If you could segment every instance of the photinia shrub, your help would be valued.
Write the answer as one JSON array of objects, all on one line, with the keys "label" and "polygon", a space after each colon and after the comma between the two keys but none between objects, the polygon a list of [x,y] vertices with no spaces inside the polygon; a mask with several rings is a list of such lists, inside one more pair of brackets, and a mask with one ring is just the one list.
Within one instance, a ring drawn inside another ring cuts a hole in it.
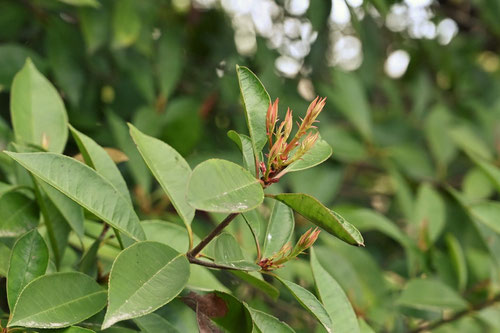
[{"label": "photinia shrub", "polygon": [[[283,121],[278,121],[278,98],[273,103],[259,79],[246,67],[236,67],[249,135],[230,131],[228,135],[242,152],[242,165],[216,158],[201,162],[193,169],[174,148],[129,124],[130,135],[140,155],[168,198],[177,215],[171,219],[181,223],[142,219],[136,212],[127,185],[110,153],[92,139],[68,124],[65,106],[56,90],[29,59],[13,81],[11,92],[11,117],[15,137],[4,152],[9,183],[2,183],[0,189],[0,211],[5,217],[1,222],[2,250],[11,252],[5,273],[8,316],[1,321],[5,332],[45,329],[62,329],[66,332],[112,331],[177,332],[185,329],[169,320],[177,313],[194,313],[200,332],[293,332],[292,328],[277,318],[252,306],[253,300],[236,295],[223,282],[229,274],[276,301],[280,290],[286,290],[327,331],[359,332],[358,321],[346,296],[334,278],[325,268],[321,258],[325,253],[316,253],[311,249],[322,230],[351,245],[363,246],[363,239],[358,230],[341,216],[308,194],[273,191],[273,186],[289,173],[311,168],[327,160],[332,153],[331,146],[321,139],[315,123],[326,102],[325,98],[315,98],[295,131],[292,112],[288,109]],[[316,289],[315,293],[277,273],[309,248],[311,256],[310,264]],[[225,217],[201,238],[193,231],[192,223],[197,211]],[[245,223],[253,238],[252,256],[227,228],[236,218]],[[318,227],[307,230],[294,244],[292,237],[294,226],[294,211]],[[81,153],[74,157],[63,155],[69,132]],[[77,255],[69,257],[65,251],[69,246]]]}]

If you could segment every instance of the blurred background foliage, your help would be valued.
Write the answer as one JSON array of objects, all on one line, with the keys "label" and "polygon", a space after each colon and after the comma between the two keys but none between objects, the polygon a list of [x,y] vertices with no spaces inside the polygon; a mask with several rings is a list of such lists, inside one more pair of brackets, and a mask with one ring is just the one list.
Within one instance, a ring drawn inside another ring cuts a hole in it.
[{"label": "blurred background foliage", "polygon": [[[439,323],[434,332],[500,332],[500,277],[499,272],[500,258],[500,159],[500,62],[497,54],[500,37],[500,3],[495,0],[476,1],[460,0],[282,0],[177,0],[167,1],[99,0],[0,0],[0,134],[3,147],[10,141],[9,90],[14,75],[29,56],[63,95],[71,124],[103,145],[121,150],[129,160],[119,165],[134,193],[134,200],[144,218],[176,219],[157,184],[152,179],[129,136],[126,122],[131,122],[142,131],[166,141],[186,157],[192,167],[205,158],[217,156],[239,162],[242,156],[226,134],[229,129],[247,132],[235,72],[235,64],[246,65],[258,75],[274,100],[279,97],[282,116],[288,105],[301,116],[315,95],[327,96],[327,105],[320,118],[319,131],[335,150],[331,159],[317,168],[285,176],[275,189],[309,193],[339,212],[364,233],[366,248],[352,248],[323,233],[316,249],[320,259],[348,295],[365,331],[390,332],[422,331],[428,323]],[[256,307],[269,310],[299,331],[310,331],[314,323],[285,292],[276,304],[243,285],[230,284],[241,297]],[[306,258],[287,265],[279,273],[310,288],[313,284]],[[192,226],[201,237],[219,217],[199,215]],[[243,222],[231,227],[249,251],[254,251]],[[191,314],[163,314],[189,330]],[[304,231],[309,224],[297,215],[297,230]],[[77,154],[74,142],[67,145],[66,154]]]}]

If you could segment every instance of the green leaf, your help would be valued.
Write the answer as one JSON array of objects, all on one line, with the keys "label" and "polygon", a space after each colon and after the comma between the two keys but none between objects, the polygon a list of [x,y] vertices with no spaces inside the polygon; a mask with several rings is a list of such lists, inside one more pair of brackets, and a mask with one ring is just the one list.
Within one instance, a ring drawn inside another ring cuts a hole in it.
[{"label": "green leaf", "polygon": [[231,129],[227,134],[227,135],[238,147],[242,153],[243,157],[243,164],[246,169],[251,173],[255,172],[255,159],[251,140],[247,135],[239,134]]},{"label": "green leaf", "polygon": [[139,36],[141,27],[141,20],[136,6],[136,2],[132,0],[122,0],[114,3],[112,22],[113,32],[113,42],[112,44],[114,48],[121,48],[130,46],[136,41]]},{"label": "green leaf", "polygon": [[334,332],[341,333],[359,333],[359,325],[354,311],[346,295],[341,287],[333,277],[326,271],[318,260],[313,249],[311,251],[311,266],[315,283],[320,299],[323,303],[333,323],[332,328]]},{"label": "green leaf", "polygon": [[9,307],[12,311],[20,293],[25,286],[34,279],[45,274],[49,260],[49,253],[46,243],[36,229],[27,233],[18,239],[12,249],[7,280],[7,294]]},{"label": "green leaf", "polygon": [[89,137],[70,126],[71,133],[76,142],[86,164],[95,170],[106,179],[119,191],[121,195],[131,203],[132,203],[127,185],[114,161],[111,158],[107,152],[93,140]]},{"label": "green leaf", "polygon": [[13,81],[11,92],[11,118],[16,140],[25,143],[33,144],[54,152],[62,152],[65,146],[67,139],[67,117],[64,105],[57,91],[53,86],[36,68],[29,58],[21,71],[17,73]]},{"label": "green leaf", "polygon": [[103,220],[124,233],[136,240],[144,240],[145,236],[138,218],[129,202],[114,188],[112,184],[89,167],[73,159],[66,156],[50,153],[19,153],[5,152],[11,157],[32,173],[50,185],[54,187]]},{"label": "green leaf", "polygon": [[141,330],[142,333],[156,333],[160,332],[169,333],[178,333],[179,331],[170,323],[160,315],[153,313],[151,313],[144,316],[134,319],[134,321]]},{"label": "green leaf", "polygon": [[488,175],[484,171],[477,167],[475,167],[467,171],[462,181],[462,190],[465,197],[470,200],[479,200],[486,199],[492,195],[495,190],[491,181]]},{"label": "green leaf", "polygon": [[167,144],[155,138],[145,135],[133,126],[129,124],[131,136],[136,144],[139,151],[147,165],[169,198],[181,218],[189,229],[191,222],[194,217],[195,209],[190,206],[187,202],[186,196],[187,192],[187,184],[192,172],[188,164],[178,152]]},{"label": "green leaf", "polygon": [[279,296],[279,290],[271,284],[267,282],[263,279],[261,274],[257,272],[247,272],[243,271],[231,270],[231,273],[239,278],[265,293],[271,298],[276,300]]},{"label": "green leaf", "polygon": [[332,322],[330,317],[328,313],[324,307],[316,297],[310,292],[306,289],[290,281],[285,280],[279,277],[276,277],[292,294],[303,307],[317,319],[326,330],[328,333],[333,332],[332,327]]},{"label": "green leaf", "polygon": [[326,141],[319,139],[310,150],[305,153],[301,158],[296,161],[292,163],[286,168],[286,172],[292,172],[304,170],[313,167],[322,163],[328,159],[332,154],[332,149],[330,145]]},{"label": "green leaf", "polygon": [[500,234],[500,222],[499,218],[500,214],[500,202],[490,201],[486,201],[470,206],[470,212],[477,220],[490,228],[494,231]]},{"label": "green leaf", "polygon": [[119,321],[139,317],[150,313],[171,301],[175,297],[183,290],[188,280],[190,272],[190,265],[185,256],[180,254],[168,246],[157,242],[146,241],[136,243],[121,252],[115,260],[112,267],[109,280],[109,299],[108,308],[101,329],[105,329]]},{"label": "green leaf", "polygon": [[264,312],[248,307],[254,323],[257,328],[263,333],[291,333],[295,332],[289,325],[281,321],[277,318]]},{"label": "green leaf", "polygon": [[445,225],[446,214],[444,201],[436,190],[434,190],[432,186],[426,183],[422,183],[419,188],[416,201],[414,223],[420,228],[427,231],[430,243],[433,244],[439,237]]},{"label": "green leaf", "polygon": [[189,204],[197,209],[206,211],[226,213],[245,212],[253,209],[262,203],[264,195],[261,185],[258,180],[254,177],[246,170],[238,165],[228,161],[217,159],[210,159],[198,165],[194,170],[189,181],[187,197]]},{"label": "green leaf", "polygon": [[474,163],[489,177],[493,185],[497,191],[498,192],[500,192],[500,170],[494,165],[488,162],[487,162],[473,154],[469,154],[469,156]]},{"label": "green leaf", "polygon": [[414,308],[420,309],[435,310],[450,309],[459,311],[467,308],[467,303],[452,289],[438,280],[430,279],[413,279],[408,282],[397,302],[398,304]]},{"label": "green leaf", "polygon": [[0,237],[17,237],[36,227],[39,222],[38,210],[35,202],[20,193],[14,192],[9,192],[0,196],[0,221],[2,221],[0,228]]},{"label": "green leaf", "polygon": [[293,211],[286,205],[278,201],[276,201],[273,207],[269,220],[264,240],[262,252],[262,257],[267,258],[278,252],[292,237],[295,223]]},{"label": "green leaf", "polygon": [[58,328],[70,326],[90,317],[103,309],[106,303],[106,291],[101,288],[93,279],[81,273],[73,272],[50,274],[35,279],[26,286],[21,293],[15,307],[10,321],[8,327],[21,326],[25,327],[46,328]]},{"label": "green leaf", "polygon": [[267,142],[266,125],[266,116],[268,108],[271,103],[269,95],[258,78],[247,67],[237,66],[236,68],[239,84],[244,106],[247,123],[255,155],[257,155],[263,148]]},{"label": "green leaf", "polygon": [[250,271],[255,270],[260,270],[260,266],[245,259],[243,255],[242,251],[237,241],[230,233],[224,232],[215,239],[214,244],[214,249],[215,263],[226,266],[231,269]]},{"label": "green leaf", "polygon": [[101,244],[101,239],[97,238],[92,244],[85,252],[82,256],[78,265],[78,271],[86,274],[94,278],[97,278],[98,272],[98,262],[97,257],[99,248]]},{"label": "green leaf", "polygon": [[33,50],[17,44],[3,43],[0,47],[0,90],[4,91],[9,89],[16,73],[21,70],[27,59],[30,58],[41,71],[44,72],[45,64],[37,53],[33,52]]},{"label": "green leaf", "polygon": [[338,214],[324,206],[315,198],[306,194],[290,193],[282,193],[271,197],[284,203],[303,216],[329,233],[352,245],[364,246],[364,242],[363,238],[357,229]]},{"label": "green leaf", "polygon": [[169,27],[163,31],[158,43],[157,63],[158,75],[158,80],[161,96],[168,101],[169,97],[176,87],[182,75],[182,73],[186,60],[182,47],[183,42],[181,38],[180,39],[181,33]]},{"label": "green leaf", "polygon": [[466,261],[463,249],[456,237],[451,234],[447,234],[445,238],[452,264],[455,270],[456,275],[458,284],[458,290],[462,292],[464,291],[467,284],[468,273]]},{"label": "green leaf", "polygon": [[452,129],[448,131],[448,133],[453,141],[464,151],[468,154],[474,154],[482,158],[490,161],[493,157],[490,149],[482,139],[477,135],[477,131],[470,126],[465,124],[462,125],[457,126]]},{"label": "green leaf", "polygon": [[2,276],[6,277],[8,272],[10,256],[11,256],[11,250],[8,246],[1,242],[0,243],[0,276]]},{"label": "green leaf", "polygon": [[440,167],[445,167],[455,157],[457,150],[456,146],[446,131],[453,119],[450,113],[445,106],[441,105],[434,107],[425,120],[424,127],[426,139],[429,145],[430,151]]},{"label": "green leaf", "polygon": [[100,7],[100,3],[96,0],[58,0],[60,1],[67,4],[74,6],[86,6],[96,8]]}]

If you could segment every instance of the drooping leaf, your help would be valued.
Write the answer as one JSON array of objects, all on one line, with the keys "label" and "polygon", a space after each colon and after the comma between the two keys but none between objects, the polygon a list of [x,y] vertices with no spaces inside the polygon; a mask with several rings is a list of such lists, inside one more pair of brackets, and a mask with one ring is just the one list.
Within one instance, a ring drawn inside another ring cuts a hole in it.
[{"label": "drooping leaf", "polygon": [[182,219],[188,228],[194,216],[195,209],[188,204],[186,198],[187,184],[192,172],[188,164],[180,154],[167,144],[157,139],[144,134],[130,124],[130,133],[140,152],[144,160],[155,177],[171,201],[179,215]]},{"label": "drooping leaf", "polygon": [[195,208],[201,210],[226,213],[243,212],[251,210],[255,208],[262,202],[264,197],[262,187],[257,179],[250,174],[247,170],[238,165],[228,161],[217,159],[210,159],[200,164],[194,169],[189,182],[187,197],[189,204]]},{"label": "drooping leaf", "polygon": [[[319,139],[310,150],[305,153],[301,158],[296,161],[292,163],[286,168],[286,172],[292,172],[299,171],[311,168],[326,161],[332,154],[332,148],[325,140]],[[293,151],[290,153],[293,154]]]},{"label": "drooping leaf", "polygon": [[277,318],[271,315],[261,311],[248,307],[254,323],[257,328],[263,333],[291,333],[295,332],[289,325],[281,321]]},{"label": "drooping leaf", "polygon": [[171,323],[169,323],[166,319],[159,315],[154,313],[151,313],[144,316],[134,319],[134,321],[141,330],[141,332],[146,333],[155,333],[159,332],[172,333],[180,333]]},{"label": "drooping leaf", "polygon": [[85,163],[96,171],[110,182],[122,195],[126,199],[131,203],[132,202],[130,196],[127,185],[116,165],[110,156],[108,152],[89,137],[70,126],[71,133],[77,144]]},{"label": "drooping leaf", "polygon": [[328,313],[325,308],[321,303],[311,292],[304,288],[290,281],[285,280],[281,278],[277,277],[277,278],[292,294],[303,307],[317,319],[326,330],[328,333],[333,332],[331,319]]},{"label": "drooping leaf", "polygon": [[132,207],[128,201],[122,197],[112,184],[89,167],[71,158],[61,155],[50,153],[16,153],[8,152],[6,153],[39,178],[63,193],[91,212],[111,225],[134,239],[139,240],[145,239],[144,233],[139,223],[139,220]]},{"label": "drooping leaf", "polygon": [[290,239],[292,237],[295,223],[294,217],[292,209],[279,201],[276,201],[273,207],[269,220],[264,240],[262,252],[263,258],[267,258],[278,252]]},{"label": "drooping leaf", "polygon": [[243,157],[243,166],[251,173],[255,173],[255,159],[251,140],[247,135],[239,134],[231,129],[227,134],[227,135],[238,147],[242,153]]},{"label": "drooping leaf", "polygon": [[18,326],[40,328],[58,328],[70,326],[90,317],[101,310],[106,305],[106,291],[101,288],[93,279],[81,273],[73,272],[66,272],[42,276],[35,279],[28,284],[22,291],[16,304],[8,326],[13,327]]},{"label": "drooping leaf", "polygon": [[49,255],[46,243],[36,229],[30,231],[17,240],[12,250],[7,277],[7,294],[9,307],[12,311],[20,293],[25,286],[34,279],[45,274],[49,260]]},{"label": "drooping leaf", "polygon": [[258,78],[247,67],[237,66],[236,69],[241,93],[244,105],[247,123],[254,150],[254,154],[259,154],[267,142],[266,129],[266,116],[268,108],[271,102],[269,95]]},{"label": "drooping leaf", "polygon": [[232,269],[250,271],[255,270],[259,270],[261,267],[245,259],[242,252],[240,246],[236,240],[230,233],[224,232],[215,239],[214,244],[214,250],[215,262],[222,265],[226,266]]},{"label": "drooping leaf", "polygon": [[364,246],[364,241],[358,230],[338,214],[324,206],[315,198],[306,194],[292,193],[282,193],[271,197],[282,202],[312,222],[331,234],[348,243],[353,245]]},{"label": "drooping leaf", "polygon": [[316,287],[320,298],[333,323],[332,328],[334,332],[341,333],[359,333],[359,327],[357,319],[351,304],[341,287],[333,277],[326,271],[318,260],[313,249],[311,252],[311,266]]},{"label": "drooping leaf", "polygon": [[414,279],[409,281],[398,300],[397,303],[406,306],[419,309],[438,310],[446,309],[461,310],[467,307],[467,303],[451,288],[438,280],[430,279]]},{"label": "drooping leaf", "polygon": [[157,242],[145,241],[136,243],[121,252],[115,260],[110,274],[108,291],[109,297],[108,308],[102,325],[102,329],[108,328],[116,322],[149,314],[169,302],[182,291],[188,280],[190,272],[190,265],[185,256],[180,254],[168,246]]},{"label": "drooping leaf", "polygon": [[35,202],[19,192],[9,192],[0,196],[0,219],[2,222],[0,225],[0,237],[16,237],[34,228],[38,225],[39,220],[37,208]]},{"label": "drooping leaf", "polygon": [[27,60],[22,70],[16,74],[12,84],[11,97],[11,117],[15,135],[17,140],[23,143],[33,144],[54,152],[62,152],[65,146],[68,134],[67,131],[67,117],[64,105],[58,93],[51,83],[37,70],[31,60]]}]

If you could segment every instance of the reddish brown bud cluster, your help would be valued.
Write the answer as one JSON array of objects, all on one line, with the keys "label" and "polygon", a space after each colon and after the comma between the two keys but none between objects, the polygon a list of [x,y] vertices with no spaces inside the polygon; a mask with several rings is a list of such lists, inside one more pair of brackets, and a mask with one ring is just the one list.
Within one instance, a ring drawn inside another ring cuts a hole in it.
[{"label": "reddish brown bud cluster", "polygon": [[269,258],[265,258],[259,261],[258,265],[265,271],[271,271],[283,267],[284,263],[291,260],[295,258],[313,245],[317,239],[319,235],[321,230],[317,228],[313,230],[312,228],[302,235],[297,243],[293,249],[290,243],[285,244],[279,251]]},{"label": "reddish brown bud cluster", "polygon": [[[325,106],[326,98],[321,98],[317,97],[309,106],[304,119],[302,119],[297,132],[290,142],[287,142],[290,137],[293,127],[293,120],[292,111],[288,108],[285,118],[277,128],[278,120],[278,107],[279,99],[276,99],[274,103],[270,104],[266,116],[266,129],[269,145],[269,152],[267,155],[267,165],[262,162],[259,166],[260,170],[263,175],[261,179],[264,186],[267,186],[278,181],[280,177],[284,175],[286,167],[299,159],[308,151],[313,147],[319,136],[319,132],[309,132],[308,134],[309,129],[315,129],[314,123],[317,122],[316,118]],[[289,154],[296,148],[292,156]]]}]

